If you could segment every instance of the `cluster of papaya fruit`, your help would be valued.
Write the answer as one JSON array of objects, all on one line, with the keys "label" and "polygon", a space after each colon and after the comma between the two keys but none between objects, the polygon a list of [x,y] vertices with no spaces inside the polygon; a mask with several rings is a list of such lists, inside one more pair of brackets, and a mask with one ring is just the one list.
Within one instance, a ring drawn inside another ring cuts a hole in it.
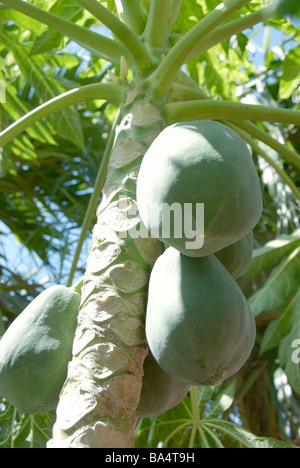
[{"label": "cluster of papaya fruit", "polygon": [[[150,351],[149,364],[155,368],[155,378],[149,386],[149,397],[145,385],[142,415],[153,416],[179,403],[191,385],[208,386],[219,384],[236,373],[245,363],[252,351],[256,335],[255,320],[247,301],[236,280],[245,271],[251,260],[253,249],[253,229],[261,217],[263,205],[259,178],[249,149],[240,136],[230,128],[216,121],[203,120],[190,122],[177,123],[166,128],[151,145],[142,162],[137,183],[137,201],[141,218],[149,232],[163,241],[167,247],[154,265],[150,278],[146,316],[146,336]],[[197,204],[204,206],[204,210],[197,211]],[[196,219],[201,212],[203,219]],[[195,236],[191,244],[191,232]],[[191,205],[191,210],[184,210]]]},{"label": "cluster of papaya fruit", "polygon": [[[142,220],[146,227],[166,244],[167,248],[154,265],[150,278],[146,319],[146,334],[150,352],[145,361],[139,415],[143,417],[155,416],[177,405],[187,393],[191,385],[215,385],[237,372],[251,353],[255,338],[255,322],[247,301],[235,280],[247,267],[252,257],[253,239],[252,231],[261,216],[262,200],[258,175],[246,144],[233,130],[217,122],[198,121],[176,124],[166,128],[151,145],[142,162],[137,185],[137,201]],[[35,298],[10,326],[0,341],[0,394],[24,414],[36,414],[55,410],[67,374],[81,297],[75,289],[57,285],[49,288]],[[166,237],[164,210],[157,212],[157,207],[174,206],[183,208],[188,205],[204,204],[203,232],[198,232],[197,208],[189,211],[190,230],[185,230],[188,221],[182,216],[179,221],[173,218],[168,226],[170,235]],[[191,232],[203,238],[204,242],[189,244]],[[148,216],[153,203],[155,216]],[[182,228],[183,235],[178,236],[178,227]]]}]

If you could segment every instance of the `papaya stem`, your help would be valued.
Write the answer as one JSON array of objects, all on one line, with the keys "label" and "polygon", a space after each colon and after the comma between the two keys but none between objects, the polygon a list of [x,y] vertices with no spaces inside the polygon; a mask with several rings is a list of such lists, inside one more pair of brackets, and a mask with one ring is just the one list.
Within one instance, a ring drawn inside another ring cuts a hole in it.
[{"label": "papaya stem", "polygon": [[92,99],[101,99],[124,102],[126,98],[126,91],[120,86],[112,83],[97,83],[83,86],[66,92],[42,104],[22,117],[0,133],[0,147],[4,145],[41,119],[70,106]]},{"label": "papaya stem", "polygon": [[215,101],[211,99],[202,99],[204,100],[187,101],[165,104],[165,116],[169,123],[174,123],[180,121],[187,121],[203,119],[221,119],[225,118],[229,120],[246,120],[275,122],[300,125],[300,113],[289,109],[275,108],[267,106],[238,103],[229,101]]},{"label": "papaya stem", "polygon": [[191,449],[194,445],[196,435],[198,428],[199,430],[200,417],[198,401],[197,388],[196,386],[191,386],[190,390],[191,402],[193,417],[193,424],[189,446],[190,446]]},{"label": "papaya stem", "polygon": [[157,49],[162,48],[165,42],[168,32],[168,25],[170,4],[170,0],[152,0],[150,5],[150,9],[149,14],[144,33],[144,37],[150,46],[150,48]]},{"label": "papaya stem", "polygon": [[157,96],[161,97],[169,90],[181,67],[185,62],[190,52],[199,42],[202,39],[221,23],[234,14],[236,10],[247,4],[251,0],[225,0],[207,15],[175,44],[164,60],[151,75],[148,80],[151,86],[155,91]]},{"label": "papaya stem", "polygon": [[129,62],[131,58],[126,47],[118,41],[106,37],[71,22],[52,13],[43,10],[35,6],[28,2],[21,0],[3,0],[1,3],[6,6],[11,7],[27,16],[32,18],[45,24],[59,32],[64,36],[67,36],[90,51],[97,56],[105,58],[107,60],[118,64],[120,60],[121,55],[124,55]]},{"label": "papaya stem", "polygon": [[91,13],[102,23],[109,28],[112,32],[130,52],[133,58],[138,70],[142,74],[151,68],[151,60],[146,48],[140,39],[127,25],[122,22],[113,14],[96,0],[77,0],[78,3]]},{"label": "papaya stem", "polygon": [[105,180],[109,159],[114,142],[116,127],[119,122],[120,116],[120,109],[116,117],[111,130],[99,168],[93,190],[92,194],[90,198],[81,229],[81,231],[73,258],[68,280],[68,285],[69,287],[72,283],[83,244],[86,238],[87,234],[89,230],[99,201],[99,197]]},{"label": "papaya stem", "polygon": [[116,6],[120,17],[136,34],[140,35],[143,33],[145,26],[145,21],[143,13],[137,0],[115,0]]}]

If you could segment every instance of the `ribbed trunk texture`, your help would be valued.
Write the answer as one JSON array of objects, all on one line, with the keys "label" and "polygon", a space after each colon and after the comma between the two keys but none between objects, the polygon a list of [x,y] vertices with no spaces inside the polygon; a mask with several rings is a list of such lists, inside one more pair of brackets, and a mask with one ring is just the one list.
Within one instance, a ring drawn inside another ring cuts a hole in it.
[{"label": "ribbed trunk texture", "polygon": [[134,448],[134,431],[137,420],[143,373],[143,362],[148,352],[144,328],[147,288],[151,268],[162,251],[162,244],[155,239],[137,236],[141,225],[136,204],[136,180],[142,157],[153,140],[164,127],[164,122],[158,109],[145,99],[137,88],[129,88],[127,101],[123,108],[122,120],[117,129],[114,147],[112,151],[102,200],[97,213],[97,223],[94,228],[82,292],[82,297],[73,349],[73,357],[68,369],[68,376],[61,393],[52,437],[47,448]]}]

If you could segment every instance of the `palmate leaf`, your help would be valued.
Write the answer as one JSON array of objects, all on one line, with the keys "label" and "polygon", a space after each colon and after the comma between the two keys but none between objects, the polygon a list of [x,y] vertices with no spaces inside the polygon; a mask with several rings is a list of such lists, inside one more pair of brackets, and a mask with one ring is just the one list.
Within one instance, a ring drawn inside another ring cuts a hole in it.
[{"label": "palmate leaf", "polygon": [[272,438],[257,437],[253,434],[242,427],[228,421],[217,419],[208,419],[203,424],[203,428],[207,428],[217,434],[220,441],[226,448],[300,448],[295,445]]},{"label": "palmate leaf", "polygon": [[55,412],[36,415],[19,416],[15,408],[4,401],[1,404],[1,397],[0,399],[0,448],[46,448],[46,444],[51,436],[52,429],[55,419]]}]

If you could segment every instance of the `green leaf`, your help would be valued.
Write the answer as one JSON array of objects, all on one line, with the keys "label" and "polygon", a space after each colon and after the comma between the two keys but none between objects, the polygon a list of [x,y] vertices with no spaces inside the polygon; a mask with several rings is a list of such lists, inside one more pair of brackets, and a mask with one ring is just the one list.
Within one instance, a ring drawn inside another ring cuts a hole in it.
[{"label": "green leaf", "polygon": [[283,72],[282,76],[280,80],[279,94],[282,99],[288,99],[292,95],[295,90],[299,88],[300,84],[300,50],[298,46],[289,51],[283,63]]},{"label": "green leaf", "polygon": [[215,417],[221,415],[227,411],[232,405],[234,400],[235,392],[235,380],[233,380],[217,397],[214,402],[209,413],[209,417],[210,419],[213,415]]},{"label": "green leaf", "polygon": [[46,448],[46,442],[50,439],[55,418],[55,412],[36,415],[28,415],[20,416],[14,407],[0,397],[0,448]]},{"label": "green leaf", "polygon": [[284,234],[273,240],[267,243],[262,247],[254,250],[251,262],[243,276],[251,276],[260,273],[270,267],[285,254],[300,245],[300,229],[298,229],[289,235]]},{"label": "green leaf", "polygon": [[278,266],[274,269],[263,287],[260,289],[249,298],[249,302],[252,310],[255,316],[259,315],[263,310],[272,310],[278,307],[282,304],[292,295],[296,293],[299,287],[300,267],[300,247],[299,247],[291,253],[286,259],[282,260]]},{"label": "green leaf", "polygon": [[[37,36],[33,45],[31,52],[32,55],[40,53],[44,53],[56,48],[59,48],[63,38],[63,35],[53,29],[47,28],[43,33]],[[73,0],[57,0],[51,7],[48,11],[52,13],[71,21],[73,21],[78,18],[82,11],[81,5],[75,4]]]},{"label": "green leaf", "polygon": [[136,447],[139,448],[143,447],[152,448],[160,446],[176,448],[179,447],[188,447],[189,443],[189,439],[193,422],[193,417],[191,407],[191,401],[188,394],[180,404],[155,418],[143,418],[143,419],[136,433]]},{"label": "green leaf", "polygon": [[265,352],[279,345],[281,341],[289,332],[294,323],[298,323],[300,320],[300,289],[291,301],[283,311],[278,319],[273,320],[267,327],[264,333],[262,340],[260,349],[260,353]]},{"label": "green leaf", "polygon": [[260,438],[251,433],[242,427],[235,424],[231,422],[218,419],[210,419],[205,422],[206,426],[218,434],[221,441],[225,440],[226,442],[224,445],[228,448],[299,448],[294,445],[287,442],[283,442],[276,439],[270,438]]},{"label": "green leaf", "polygon": [[[65,88],[59,85],[55,77],[52,77],[45,73],[38,65],[38,60],[34,57],[30,57],[30,53],[25,45],[16,44],[4,31],[0,29],[0,38],[12,52],[17,63],[22,73],[26,78],[34,89],[39,98],[43,101],[47,101],[55,97],[65,91]],[[55,115],[49,119],[57,133],[65,139],[74,143],[81,149],[84,150],[85,148],[82,129],[79,123],[78,113],[75,108],[68,108],[55,113]]]}]

